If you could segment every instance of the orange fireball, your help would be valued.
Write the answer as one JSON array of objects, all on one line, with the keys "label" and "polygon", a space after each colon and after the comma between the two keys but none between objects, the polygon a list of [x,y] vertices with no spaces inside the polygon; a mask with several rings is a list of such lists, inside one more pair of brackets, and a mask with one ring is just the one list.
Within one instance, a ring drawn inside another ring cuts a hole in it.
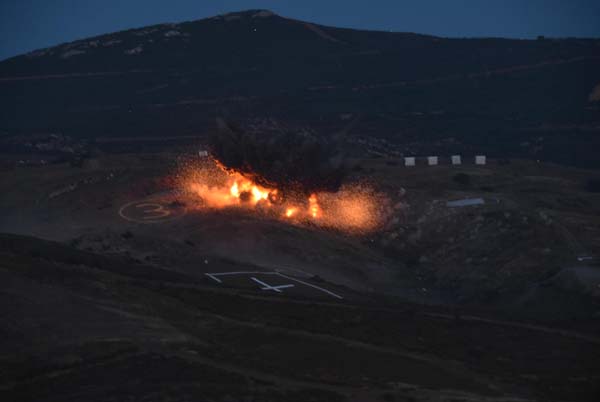
[{"label": "orange fireball", "polygon": [[[260,205],[261,211],[266,211],[274,217],[297,225],[309,221],[318,226],[354,233],[365,233],[372,232],[383,226],[387,217],[388,205],[387,198],[373,191],[369,187],[357,185],[344,186],[337,192],[312,193],[308,197],[262,186],[232,169],[228,169],[215,160],[214,163],[188,167],[180,176],[180,184],[187,192],[200,200],[205,208],[219,209],[226,208],[242,208],[254,210]],[[285,198],[281,197],[285,192]]]}]

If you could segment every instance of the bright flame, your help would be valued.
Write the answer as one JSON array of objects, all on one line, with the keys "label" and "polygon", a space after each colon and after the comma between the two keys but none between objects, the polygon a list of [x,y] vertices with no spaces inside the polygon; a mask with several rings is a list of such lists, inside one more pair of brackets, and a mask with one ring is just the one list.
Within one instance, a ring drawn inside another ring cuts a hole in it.
[{"label": "bright flame", "polygon": [[309,202],[309,213],[313,218],[317,218],[321,215],[321,211],[320,207],[318,203],[316,194],[312,193],[314,194],[311,194],[308,200]]},{"label": "bright flame", "polygon": [[335,193],[329,192],[313,193],[308,197],[285,193],[285,199],[281,198],[282,192],[277,189],[261,186],[237,172],[225,168],[216,161],[215,163],[201,166],[190,166],[180,176],[180,183],[183,188],[201,202],[204,208],[220,209],[225,208],[243,208],[260,210],[272,216],[294,224],[300,224],[310,221],[319,226],[355,233],[366,233],[374,231],[383,226],[389,213],[389,204],[386,197],[372,191],[369,187],[358,185],[345,186]]},{"label": "bright flame", "polygon": [[239,187],[237,181],[231,186],[230,193],[233,197],[239,197]]},{"label": "bright flame", "polygon": [[251,191],[255,202],[256,203],[262,200],[267,200],[268,198],[269,192],[265,191],[261,191],[257,186],[253,186]]}]

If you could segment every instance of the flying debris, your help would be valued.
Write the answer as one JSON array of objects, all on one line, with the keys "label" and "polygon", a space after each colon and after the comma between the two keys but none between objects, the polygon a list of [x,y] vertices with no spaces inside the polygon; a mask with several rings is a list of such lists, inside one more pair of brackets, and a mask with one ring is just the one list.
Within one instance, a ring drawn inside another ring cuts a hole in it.
[{"label": "flying debris", "polygon": [[390,207],[388,198],[365,183],[358,181],[350,182],[344,181],[349,170],[339,149],[347,129],[333,134],[330,140],[324,140],[305,130],[292,131],[272,124],[268,127],[261,123],[258,128],[242,129],[222,119],[217,119],[219,130],[212,137],[210,143],[210,158],[200,158],[183,164],[177,176],[180,190],[200,201],[199,209],[240,208],[254,212],[259,216],[268,216],[296,225],[309,224],[314,227],[324,227],[352,233],[370,233],[382,228],[389,217]]},{"label": "flying debris", "polygon": [[338,141],[323,139],[306,130],[291,130],[284,128],[268,133],[245,130],[219,117],[217,124],[219,129],[210,139],[211,154],[227,169],[235,170],[253,181],[265,187],[290,189],[307,195],[319,191],[338,191],[348,170],[344,163],[344,157],[339,148]]}]

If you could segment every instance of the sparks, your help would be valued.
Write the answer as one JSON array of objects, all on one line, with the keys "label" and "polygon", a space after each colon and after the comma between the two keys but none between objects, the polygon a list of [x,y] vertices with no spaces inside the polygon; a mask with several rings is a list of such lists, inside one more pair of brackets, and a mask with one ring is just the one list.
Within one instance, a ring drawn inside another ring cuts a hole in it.
[{"label": "sparks", "polygon": [[227,168],[217,161],[199,166],[189,166],[180,176],[181,186],[199,201],[198,207],[206,209],[243,208],[252,211],[261,212],[261,216],[269,216],[297,225],[312,222],[318,226],[332,228],[342,231],[356,233],[371,233],[384,225],[388,208],[387,198],[374,192],[367,187],[357,185],[343,186],[338,192],[316,192],[306,196],[288,190],[266,187],[234,170]]}]

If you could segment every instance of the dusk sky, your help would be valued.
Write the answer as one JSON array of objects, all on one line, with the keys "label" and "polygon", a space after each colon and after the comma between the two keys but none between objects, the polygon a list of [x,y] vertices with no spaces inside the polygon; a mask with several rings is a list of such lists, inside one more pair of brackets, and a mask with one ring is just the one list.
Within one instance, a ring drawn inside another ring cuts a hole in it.
[{"label": "dusk sky", "polygon": [[164,22],[176,22],[199,19],[227,12],[258,8],[271,10],[286,17],[306,20],[326,25],[355,28],[423,33],[449,37],[488,37],[533,38],[542,35],[553,37],[600,37],[600,1],[594,0],[353,0],[309,0],[295,1],[277,0],[247,1],[233,0],[218,1],[180,0],[163,1],[155,0],[106,0],[102,1],[84,0],[0,0],[0,60],[29,51],[99,34]]}]

